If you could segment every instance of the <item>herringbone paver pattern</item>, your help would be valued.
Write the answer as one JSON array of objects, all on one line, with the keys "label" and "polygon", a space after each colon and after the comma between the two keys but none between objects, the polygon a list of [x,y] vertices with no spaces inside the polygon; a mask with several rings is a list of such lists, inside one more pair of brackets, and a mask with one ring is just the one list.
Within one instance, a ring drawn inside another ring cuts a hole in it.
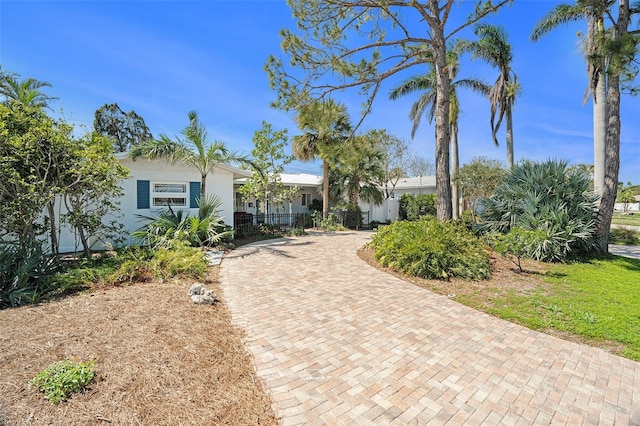
[{"label": "herringbone paver pattern", "polygon": [[371,234],[366,232],[323,234],[259,243],[238,248],[223,260],[221,274],[222,287],[235,323],[247,330],[247,347],[254,355],[258,374],[264,381],[283,424],[338,425],[395,424],[399,425],[480,424],[498,425],[563,424],[632,424],[640,419],[640,363],[614,356],[602,350],[557,339],[487,315],[405,282],[369,266],[357,257],[356,250],[368,241]]}]

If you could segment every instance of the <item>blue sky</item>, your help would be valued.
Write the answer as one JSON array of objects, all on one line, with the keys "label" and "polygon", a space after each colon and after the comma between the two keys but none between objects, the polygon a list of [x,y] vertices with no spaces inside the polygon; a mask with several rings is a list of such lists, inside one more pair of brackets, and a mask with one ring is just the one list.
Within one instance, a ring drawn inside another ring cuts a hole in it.
[{"label": "blue sky", "polygon": [[[294,28],[295,23],[285,2],[273,0],[234,1],[25,1],[1,0],[0,5],[0,62],[2,69],[52,83],[47,93],[60,99],[52,104],[56,115],[61,108],[64,116],[71,124],[91,126],[95,110],[104,104],[116,102],[126,111],[133,109],[144,118],[153,134],[177,135],[187,122],[187,111],[197,110],[211,137],[224,141],[229,147],[244,153],[250,153],[253,134],[265,119],[277,129],[288,128],[290,136],[298,133],[290,114],[270,108],[269,104],[275,97],[263,68],[269,54],[281,54],[279,32],[280,28]],[[527,40],[536,21],[559,2],[548,0],[515,0],[515,4],[487,20],[504,26],[514,47],[514,69],[524,90],[514,110],[515,158],[538,160],[561,158],[577,163],[593,163],[591,105],[581,103],[587,82],[584,61],[579,52],[577,33],[585,30],[582,24],[561,27],[535,44]],[[362,129],[384,128],[410,142],[415,153],[434,161],[434,129],[424,120],[414,140],[410,139],[411,124],[407,116],[413,97],[394,102],[387,100],[387,93],[394,84],[423,70],[409,70],[384,87]],[[462,93],[460,101],[464,112],[460,122],[460,157],[463,164],[479,154],[505,161],[505,146],[495,147],[490,136],[488,102],[470,93]],[[620,182],[640,182],[640,97],[623,96],[623,102]],[[480,77],[491,83],[496,79],[495,71],[478,61],[463,63],[459,77]],[[361,98],[353,90],[336,94],[334,99],[346,103],[355,122],[360,112]],[[316,164],[294,163],[288,171],[321,174],[321,167]]]}]

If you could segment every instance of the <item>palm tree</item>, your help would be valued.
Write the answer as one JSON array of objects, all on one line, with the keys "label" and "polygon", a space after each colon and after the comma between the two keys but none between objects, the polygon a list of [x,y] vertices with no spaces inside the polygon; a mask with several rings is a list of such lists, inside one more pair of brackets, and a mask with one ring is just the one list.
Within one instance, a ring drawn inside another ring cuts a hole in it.
[{"label": "palm tree", "polygon": [[[418,91],[424,92],[412,106],[409,116],[413,123],[411,134],[412,139],[420,124],[422,116],[429,110],[427,115],[430,123],[434,122],[436,102],[436,72],[431,66],[430,71],[426,74],[412,77],[402,83],[391,91],[389,99],[396,100],[405,95]],[[450,141],[451,146],[452,178],[456,175],[459,169],[458,122],[461,112],[457,94],[457,87],[469,88],[485,96],[489,95],[490,89],[488,85],[476,79],[463,79],[454,81],[459,71],[458,54],[452,49],[448,53],[449,74],[452,81],[451,86],[449,109]],[[452,202],[453,218],[457,220],[459,212],[459,204],[458,186],[456,181],[452,179]]]},{"label": "palm tree", "polygon": [[348,210],[357,210],[359,200],[361,199],[366,202],[372,202],[377,205],[381,204],[385,196],[377,184],[384,179],[385,173],[384,164],[385,154],[384,147],[375,144],[378,140],[373,131],[363,135],[355,136],[342,150],[340,156],[337,160],[335,166],[331,168],[330,173],[334,177],[331,181],[330,190],[333,199],[341,199],[346,195],[348,202]]},{"label": "palm tree", "polygon": [[577,0],[576,4],[560,4],[553,9],[537,23],[531,35],[531,40],[536,41],[559,26],[566,23],[586,20],[588,29],[584,44],[584,53],[587,60],[587,73],[589,82],[584,101],[588,99],[589,92],[593,97],[593,127],[594,149],[594,192],[600,196],[604,185],[606,126],[607,113],[606,102],[606,57],[599,51],[605,37],[604,22],[604,16],[610,2],[606,0],[587,1],[583,0]]},{"label": "palm tree", "polygon": [[15,74],[9,74],[5,73],[0,80],[0,95],[4,96],[5,102],[12,101],[16,101],[26,105],[33,106],[39,108],[43,108],[47,107],[50,101],[58,99],[56,97],[52,97],[45,94],[40,89],[44,87],[51,87],[51,83],[30,78],[19,80]]},{"label": "palm tree", "polygon": [[295,119],[299,128],[304,134],[292,137],[292,148],[294,156],[303,161],[308,161],[320,158],[323,163],[323,217],[327,217],[329,209],[329,164],[337,155],[336,148],[347,139],[351,131],[351,126],[345,106],[330,99],[326,101],[316,101],[300,106]]},{"label": "palm tree", "polygon": [[508,42],[506,34],[502,27],[488,24],[483,24],[475,26],[474,33],[480,38],[475,41],[461,41],[458,45],[459,52],[471,52],[472,59],[479,58],[484,60],[499,70],[499,75],[489,93],[489,98],[491,105],[491,114],[490,121],[493,139],[496,145],[498,144],[497,133],[504,118],[506,122],[507,165],[509,169],[513,168],[514,160],[513,125],[512,112],[515,101],[520,91],[520,86],[517,81],[517,77],[512,68],[513,56],[511,46]]},{"label": "palm tree", "polygon": [[205,127],[200,121],[196,112],[192,111],[188,113],[189,123],[181,132],[185,139],[178,138],[172,139],[164,134],[160,135],[159,139],[151,139],[146,142],[136,146],[130,151],[129,155],[133,160],[142,157],[152,160],[165,160],[173,164],[182,164],[196,169],[201,174],[200,200],[206,199],[206,181],[208,174],[213,172],[220,163],[251,163],[248,159],[234,152],[230,151],[222,141],[210,141]]}]

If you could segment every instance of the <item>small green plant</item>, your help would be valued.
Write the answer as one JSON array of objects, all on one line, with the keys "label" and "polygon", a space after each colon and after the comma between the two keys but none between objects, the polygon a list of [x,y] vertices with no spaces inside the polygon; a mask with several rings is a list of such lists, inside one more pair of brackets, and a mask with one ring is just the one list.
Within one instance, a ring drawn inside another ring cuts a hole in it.
[{"label": "small green plant", "polygon": [[82,362],[76,362],[69,360],[63,360],[50,365],[30,381],[30,385],[35,386],[46,395],[44,397],[54,404],[66,401],[71,394],[80,391],[94,379],[95,375],[94,365],[96,361]]},{"label": "small green plant", "polygon": [[293,228],[289,230],[286,235],[289,236],[302,236],[306,235],[306,233],[304,229],[302,228]]},{"label": "small green plant", "polygon": [[518,267],[520,272],[524,272],[521,263],[521,258],[531,258],[537,246],[545,239],[546,235],[544,231],[537,231],[525,230],[517,227],[512,229],[507,235],[499,234],[495,236],[494,248],[496,252],[509,259]]}]

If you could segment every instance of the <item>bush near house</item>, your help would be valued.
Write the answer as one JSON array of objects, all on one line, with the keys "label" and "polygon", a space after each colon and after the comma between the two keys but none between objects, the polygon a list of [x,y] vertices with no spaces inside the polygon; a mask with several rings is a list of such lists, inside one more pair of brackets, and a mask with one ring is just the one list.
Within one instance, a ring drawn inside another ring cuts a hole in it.
[{"label": "bush near house", "polygon": [[460,223],[452,221],[440,222],[434,217],[427,216],[415,221],[398,221],[382,228],[373,236],[371,244],[375,252],[376,259],[381,265],[412,276],[434,279],[448,279],[454,277],[465,279],[476,280],[486,279],[490,277],[490,254],[483,243]]},{"label": "bush near house", "polygon": [[416,195],[412,194],[404,194],[400,197],[399,204],[399,220],[409,220],[411,221],[416,220],[425,215],[435,216],[437,212],[436,203],[436,194],[420,194]]}]

